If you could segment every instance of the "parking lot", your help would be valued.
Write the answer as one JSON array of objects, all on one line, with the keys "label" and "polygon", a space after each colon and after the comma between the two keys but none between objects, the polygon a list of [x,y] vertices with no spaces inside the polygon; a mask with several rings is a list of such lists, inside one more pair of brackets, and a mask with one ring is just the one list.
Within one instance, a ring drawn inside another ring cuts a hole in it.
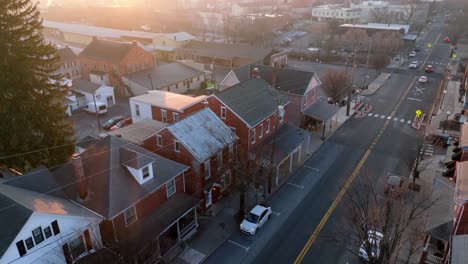
[{"label": "parking lot", "polygon": [[112,117],[120,115],[126,117],[130,117],[130,109],[129,102],[128,98],[116,97],[116,104],[108,108],[108,113],[97,118],[92,114],[88,114],[86,111],[82,110],[73,113],[71,117],[73,124],[73,128],[75,132],[78,141],[88,136],[97,137],[101,133],[106,132],[101,128],[99,131],[98,119],[101,126],[102,127],[102,124]]}]

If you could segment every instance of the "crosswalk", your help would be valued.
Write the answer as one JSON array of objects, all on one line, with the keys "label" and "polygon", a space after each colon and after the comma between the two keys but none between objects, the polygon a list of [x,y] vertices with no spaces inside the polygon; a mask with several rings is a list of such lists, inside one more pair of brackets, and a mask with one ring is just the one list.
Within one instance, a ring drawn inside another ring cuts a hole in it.
[{"label": "crosswalk", "polygon": [[429,156],[429,157],[434,155],[434,145],[431,144],[427,142],[424,142],[422,147],[420,151],[420,154],[424,156]]},{"label": "crosswalk", "polygon": [[368,112],[367,117],[380,118],[378,119],[390,120],[394,122],[399,122],[399,123],[411,125],[412,121],[404,118],[394,117],[389,115],[385,115],[376,113],[369,113]]},{"label": "crosswalk", "polygon": [[427,64],[430,65],[447,65],[447,63],[438,62],[434,62],[428,61]]}]

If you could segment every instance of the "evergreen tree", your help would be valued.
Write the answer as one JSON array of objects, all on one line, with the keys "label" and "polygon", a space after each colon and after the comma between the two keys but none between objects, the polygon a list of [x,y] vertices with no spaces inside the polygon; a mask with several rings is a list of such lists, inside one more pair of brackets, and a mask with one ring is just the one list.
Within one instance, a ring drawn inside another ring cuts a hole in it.
[{"label": "evergreen tree", "polygon": [[64,102],[69,88],[59,83],[62,76],[52,73],[60,67],[60,59],[53,45],[45,41],[42,35],[42,21],[39,16],[37,5],[30,0],[0,0],[0,166],[7,166],[22,171],[26,171],[41,165],[51,167],[67,161],[74,150],[73,130],[70,123],[66,118]]}]

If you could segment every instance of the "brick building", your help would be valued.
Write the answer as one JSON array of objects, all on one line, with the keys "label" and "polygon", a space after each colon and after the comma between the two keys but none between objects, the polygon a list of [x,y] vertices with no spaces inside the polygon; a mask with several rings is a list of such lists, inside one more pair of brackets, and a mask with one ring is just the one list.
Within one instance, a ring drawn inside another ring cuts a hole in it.
[{"label": "brick building", "polygon": [[57,54],[60,56],[62,63],[60,67],[54,74],[60,74],[64,76],[64,78],[68,79],[72,79],[81,78],[81,74],[80,63],[78,56],[76,55],[72,49],[67,46],[66,47],[58,49],[57,50]]}]

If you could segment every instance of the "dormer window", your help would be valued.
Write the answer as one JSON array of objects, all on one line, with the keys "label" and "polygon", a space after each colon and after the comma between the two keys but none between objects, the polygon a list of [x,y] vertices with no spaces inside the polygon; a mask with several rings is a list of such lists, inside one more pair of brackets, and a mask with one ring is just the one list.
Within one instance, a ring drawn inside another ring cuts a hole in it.
[{"label": "dormer window", "polygon": [[150,177],[150,175],[149,166],[147,166],[143,168],[142,171],[143,179],[148,179],[146,178]]},{"label": "dormer window", "polygon": [[174,141],[174,151],[176,152],[180,152],[180,145],[179,141],[175,140]]}]

